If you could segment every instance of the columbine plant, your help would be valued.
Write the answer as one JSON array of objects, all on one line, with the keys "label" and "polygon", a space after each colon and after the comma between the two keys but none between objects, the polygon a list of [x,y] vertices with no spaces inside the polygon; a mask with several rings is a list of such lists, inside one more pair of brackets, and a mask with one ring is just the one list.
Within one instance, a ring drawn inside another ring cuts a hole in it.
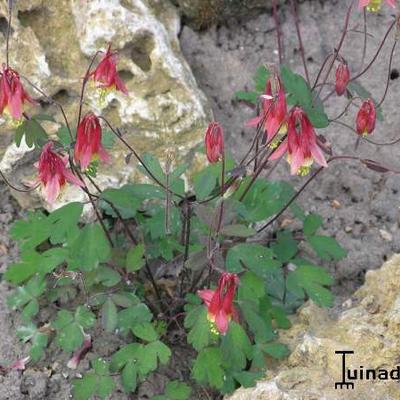
[{"label": "columbine plant", "polygon": [[[204,146],[198,150],[206,154],[209,164],[191,177],[188,187],[181,176],[190,165],[174,165],[169,157],[163,165],[150,154],[140,155],[110,122],[84,106],[85,90],[89,81],[94,83],[102,99],[109,89],[129,94],[117,71],[117,53],[110,50],[96,53],[84,76],[80,100],[77,104],[77,117],[67,116],[62,107],[24,77],[10,67],[8,59],[0,75],[0,115],[7,113],[17,127],[15,141],[19,147],[23,136],[28,145],[41,148],[37,169],[37,185],[26,190],[42,189],[42,195],[48,203],[55,204],[66,185],[74,185],[84,192],[94,212],[95,222],[82,224],[83,203],[72,202],[50,213],[39,210],[16,222],[11,231],[12,237],[20,243],[20,261],[9,266],[5,278],[16,288],[8,301],[11,308],[21,310],[23,323],[16,332],[26,346],[27,354],[2,369],[22,369],[45,358],[47,351],[69,353],[67,368],[76,369],[85,356],[90,360],[91,369],[73,381],[73,397],[78,400],[111,398],[113,392],[134,393],[156,371],[167,366],[172,354],[187,343],[194,348],[191,373],[168,373],[176,379],[166,384],[163,392],[152,398],[159,400],[182,400],[191,398],[216,398],[241,386],[249,387],[264,375],[271,358],[284,358],[290,350],[279,342],[279,330],[290,328],[289,315],[309,298],[323,308],[333,304],[329,286],[333,282],[325,269],[308,260],[302,249],[307,246],[315,252],[314,260],[328,261],[342,259],[346,253],[334,239],[318,233],[323,221],[318,215],[307,213],[294,202],[316,176],[337,160],[356,161],[377,172],[397,172],[378,162],[344,154],[334,154],[334,148],[323,135],[323,129],[334,123],[351,129],[357,143],[361,140],[372,142],[368,137],[375,129],[386,94],[378,103],[357,81],[375,62],[390,31],[397,28],[397,18],[390,26],[372,61],[359,73],[353,71],[340,52],[349,29],[349,17],[355,5],[351,1],[338,47],[324,60],[313,84],[304,61],[305,78],[281,64],[257,68],[255,91],[237,93],[237,97],[260,111],[246,126],[255,128],[252,144],[240,162],[233,161],[224,145],[224,129],[218,122],[211,122],[206,131]],[[97,167],[112,161],[109,155],[110,136],[127,148],[127,163],[135,157],[147,183],[130,183],[118,188],[100,188],[96,182]],[[49,138],[40,121],[56,122],[52,116],[36,114],[32,97],[24,89],[21,80],[57,107],[63,118],[56,137]],[[271,180],[274,168],[283,158],[289,162],[291,175],[308,176],[297,192],[287,182]],[[121,344],[112,355],[94,352],[92,346],[101,330],[119,336]],[[328,117],[323,104],[335,100],[335,95],[348,98],[348,105],[338,117]],[[287,211],[302,224],[294,231],[277,221]],[[365,18],[367,10],[376,11],[383,2],[359,0]],[[305,60],[295,1],[291,3],[303,60]],[[354,115],[354,128],[340,120],[347,113]],[[281,49],[281,32],[274,2],[274,15]],[[25,190],[14,185],[1,173],[4,180],[15,190]],[[41,313],[49,304],[55,304],[50,313]],[[396,45],[395,41],[389,62],[389,72]],[[31,103],[32,116],[25,108],[25,103]],[[396,1],[385,1],[394,8]],[[186,375],[186,382],[178,381]]]}]

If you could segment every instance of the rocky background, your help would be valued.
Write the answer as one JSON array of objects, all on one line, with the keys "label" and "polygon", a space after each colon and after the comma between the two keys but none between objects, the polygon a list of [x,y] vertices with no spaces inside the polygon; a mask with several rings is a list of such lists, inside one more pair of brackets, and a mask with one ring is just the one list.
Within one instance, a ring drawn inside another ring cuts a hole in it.
[{"label": "rocky background", "polygon": [[[167,0],[89,0],[30,1],[18,0],[14,23],[11,61],[16,68],[65,106],[69,116],[73,120],[79,95],[80,80],[88,63],[98,47],[104,48],[110,40],[119,51],[121,72],[130,92],[130,97],[109,94],[104,112],[125,134],[140,152],[147,150],[159,155],[175,149],[177,159],[191,156],[190,150],[202,141],[203,131],[213,112],[214,118],[223,124],[228,138],[228,147],[237,159],[243,154],[255,133],[242,127],[255,112],[234,99],[235,90],[252,89],[252,77],[258,65],[278,61],[274,22],[269,10],[270,2],[255,0],[173,0],[174,6]],[[396,324],[398,281],[398,258],[394,259],[379,272],[369,275],[367,286],[351,298],[352,292],[364,283],[366,270],[376,269],[394,253],[399,252],[399,205],[400,177],[392,175],[380,175],[353,163],[331,165],[299,199],[305,210],[318,212],[324,217],[324,231],[333,236],[348,250],[348,258],[327,266],[335,278],[336,308],[325,314],[311,305],[302,310],[284,339],[294,351],[291,357],[278,366],[272,364],[266,380],[256,388],[238,392],[232,399],[319,399],[321,393],[327,391],[327,400],[343,398],[341,393],[329,392],[340,366],[332,354],[334,346],[357,347],[366,359],[355,359],[356,365],[389,366],[398,362],[393,355],[398,335]],[[315,78],[318,65],[337,43],[346,10],[346,0],[314,1],[300,1],[299,11],[306,54],[311,77]],[[383,94],[388,71],[391,75],[390,90],[383,106],[385,121],[379,123],[374,134],[375,141],[386,142],[399,136],[398,97],[400,64],[396,53],[391,71],[387,70],[389,51],[394,39],[390,36],[379,61],[361,81],[379,101]],[[0,379],[0,400],[69,399],[68,371],[60,369],[53,375],[30,368],[21,376],[16,372]],[[0,124],[0,166],[17,183],[31,178],[34,173],[30,161],[37,156],[25,146],[17,150],[12,144],[12,132]],[[17,256],[17,250],[8,237],[8,229],[13,220],[24,213],[2,185],[0,189],[0,272]],[[15,324],[5,304],[7,285],[0,285],[0,364],[12,361],[24,353],[14,335]],[[284,38],[285,62],[298,72],[303,71],[290,10],[283,0],[279,9]],[[350,22],[351,29],[344,53],[354,74],[360,69],[362,49],[362,16],[356,10]],[[125,150],[116,147],[112,171],[100,171],[102,185],[118,185],[135,177],[134,165],[124,163]],[[368,16],[369,36],[366,60],[371,60],[393,16],[386,6],[380,14]],[[356,139],[352,133],[337,125],[322,131],[332,143],[336,154],[353,154]],[[377,147],[362,142],[359,151],[365,156],[399,168],[396,147]],[[395,386],[369,384],[359,388],[355,399],[397,399],[399,395]],[[0,5],[0,35],[5,36],[7,26],[5,0]],[[100,110],[95,91],[89,88],[87,105]],[[334,118],[343,108],[343,103],[328,104],[328,115]],[[283,163],[274,175],[277,179],[288,178],[288,167]],[[37,199],[18,196],[18,202],[24,206],[37,205]],[[356,110],[351,108],[347,117],[349,124],[353,124]],[[42,99],[43,112],[56,111]],[[4,41],[0,41],[0,55],[4,60]],[[293,185],[300,186],[301,178],[291,178]],[[356,332],[346,340],[345,333],[354,328]],[[66,194],[65,200],[77,197],[74,192]],[[369,339],[373,350],[367,353]]]}]

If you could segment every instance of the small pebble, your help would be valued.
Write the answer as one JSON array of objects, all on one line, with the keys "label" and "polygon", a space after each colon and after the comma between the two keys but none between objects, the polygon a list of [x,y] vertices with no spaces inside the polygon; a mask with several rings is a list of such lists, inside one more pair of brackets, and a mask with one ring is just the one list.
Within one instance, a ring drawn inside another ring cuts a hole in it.
[{"label": "small pebble", "polygon": [[382,229],[380,229],[379,232],[383,240],[390,242],[394,239],[393,238],[392,234]]}]

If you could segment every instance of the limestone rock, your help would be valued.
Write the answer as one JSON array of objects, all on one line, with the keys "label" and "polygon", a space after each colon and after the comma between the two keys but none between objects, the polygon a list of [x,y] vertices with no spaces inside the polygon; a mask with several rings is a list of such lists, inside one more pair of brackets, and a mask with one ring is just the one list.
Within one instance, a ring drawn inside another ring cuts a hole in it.
[{"label": "limestone rock", "polygon": [[[180,11],[194,29],[204,29],[215,23],[222,22],[227,18],[232,17],[245,17],[246,19],[254,16],[264,11],[272,8],[272,0],[172,0],[179,8]],[[277,0],[277,4],[283,3],[283,0]]]},{"label": "limestone rock", "polygon": [[[168,152],[172,152],[176,162],[192,157],[192,151],[202,140],[205,127],[211,117],[211,112],[204,95],[199,89],[190,69],[181,53],[178,38],[180,20],[175,8],[167,0],[61,0],[53,1],[39,0],[31,1],[19,0],[14,7],[13,30],[10,43],[10,65],[63,105],[72,126],[76,124],[81,83],[87,67],[97,50],[105,50],[110,41],[119,54],[118,71],[129,89],[129,97],[119,93],[110,93],[106,96],[105,105],[100,105],[98,90],[92,85],[88,85],[83,112],[92,110],[105,116],[124,134],[124,138],[140,153],[149,152],[163,159]],[[39,155],[25,146],[18,149],[11,145],[14,132],[4,121],[0,119],[0,167],[15,185],[31,179],[35,172],[31,162]],[[127,166],[125,162],[126,149],[117,144],[112,151],[112,166],[100,168],[97,181],[101,187],[121,185],[137,177],[134,159]],[[41,106],[31,107],[27,114],[45,113],[55,115],[58,121],[63,122],[59,111],[37,92],[26,84],[28,91],[39,100]],[[5,36],[7,28],[7,2],[1,2],[0,7],[0,35]],[[72,188],[66,191],[57,206],[68,200],[83,200],[82,193]],[[23,206],[37,205],[30,196],[14,193]],[[5,40],[0,42],[0,60],[5,60]]]},{"label": "limestone rock", "polygon": [[338,310],[323,310],[312,304],[308,304],[299,311],[292,327],[281,335],[281,340],[289,345],[292,351],[288,359],[268,369],[267,380],[258,382],[255,388],[241,389],[234,393],[228,400],[337,400],[341,399],[354,400],[364,399],[373,400],[394,400],[400,398],[400,387],[397,380],[354,380],[354,389],[335,389],[334,383],[341,381],[341,357],[334,351],[353,350],[354,354],[347,356],[347,368],[358,369],[362,366],[366,369],[383,369],[391,371],[399,365],[400,311],[400,255],[396,255],[378,270],[367,272],[365,284],[347,301]]}]

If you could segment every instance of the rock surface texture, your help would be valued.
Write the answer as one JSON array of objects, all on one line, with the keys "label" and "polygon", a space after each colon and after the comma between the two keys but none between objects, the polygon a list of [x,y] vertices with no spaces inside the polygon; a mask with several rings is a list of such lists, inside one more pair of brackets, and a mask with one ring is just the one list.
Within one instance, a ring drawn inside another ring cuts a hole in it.
[{"label": "rock surface texture", "polygon": [[400,307],[400,256],[396,255],[378,270],[367,272],[365,284],[333,314],[318,308],[312,304],[307,305],[299,311],[291,328],[281,336],[281,340],[289,345],[292,351],[288,359],[270,369],[266,380],[259,382],[255,388],[238,390],[229,400],[337,400],[345,398],[349,400],[395,400],[400,398],[400,387],[397,380],[354,380],[354,389],[335,389],[334,383],[340,381],[342,376],[341,357],[334,352],[338,350],[353,350],[355,354],[347,356],[347,368],[353,370],[361,367],[378,370],[383,369],[390,371],[399,365]]},{"label": "rock surface texture", "polygon": [[[105,116],[116,126],[120,128],[126,140],[140,153],[147,151],[162,157],[171,150],[176,161],[188,156],[192,149],[201,142],[205,126],[210,118],[210,112],[205,97],[198,88],[190,69],[181,54],[178,38],[180,21],[175,9],[168,1],[146,0],[93,0],[23,1],[16,2],[10,44],[10,65],[38,86],[47,94],[63,105],[73,127],[76,123],[81,83],[87,67],[97,50],[105,50],[110,41],[119,54],[118,70],[129,91],[129,96],[118,93],[109,93],[100,107],[99,92],[93,85],[88,85],[83,112],[92,110]],[[11,144],[14,132],[4,122],[0,127],[0,166],[5,173],[11,174],[15,185],[33,175],[32,160],[38,158],[24,144],[18,149]],[[98,180],[101,186],[117,186],[135,178],[134,160],[127,166],[124,160],[128,150],[116,145],[112,152],[112,167],[100,169]],[[56,108],[48,103],[38,92],[26,85],[31,95],[40,101],[41,107],[31,107],[29,114],[44,113],[56,115],[57,120],[61,121]],[[5,38],[7,27],[7,2],[1,2],[0,7],[0,33]],[[69,198],[79,199],[80,193],[70,189],[60,201],[65,201]],[[32,206],[32,198],[20,195],[16,196],[23,206]],[[5,39],[0,43],[0,60],[5,60]]]}]

